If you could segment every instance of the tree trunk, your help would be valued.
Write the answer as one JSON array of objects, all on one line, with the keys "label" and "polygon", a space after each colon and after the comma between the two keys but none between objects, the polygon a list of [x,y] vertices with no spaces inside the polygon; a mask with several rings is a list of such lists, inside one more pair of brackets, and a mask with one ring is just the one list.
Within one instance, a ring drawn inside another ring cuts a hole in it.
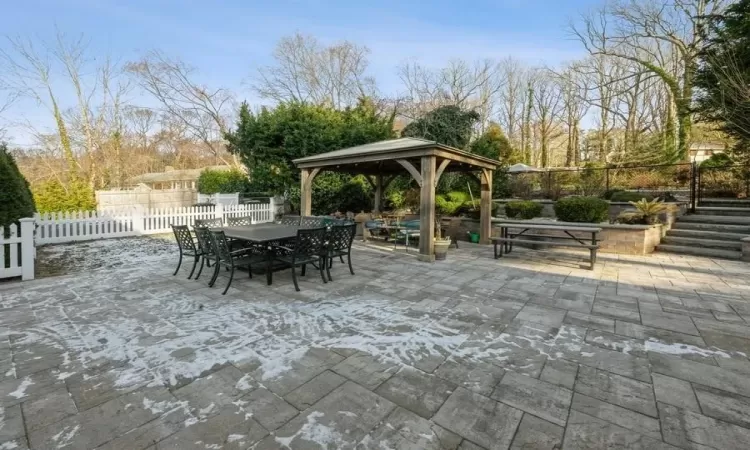
[{"label": "tree trunk", "polygon": [[533,88],[530,82],[528,85],[528,93],[525,116],[524,119],[523,133],[525,136],[524,147],[523,151],[524,157],[524,162],[530,165],[532,156],[531,153],[531,115],[533,99]]}]

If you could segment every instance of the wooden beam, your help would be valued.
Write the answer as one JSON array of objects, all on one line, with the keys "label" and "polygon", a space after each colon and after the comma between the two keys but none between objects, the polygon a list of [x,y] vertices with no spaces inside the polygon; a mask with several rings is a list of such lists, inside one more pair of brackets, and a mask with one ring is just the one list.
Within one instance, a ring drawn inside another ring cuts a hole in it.
[{"label": "wooden beam", "polygon": [[377,188],[375,183],[372,179],[370,175],[364,175],[364,177],[373,189]]},{"label": "wooden beam", "polygon": [[435,188],[436,158],[433,156],[424,156],[421,160],[421,177],[420,222],[420,239],[419,243],[420,249],[419,260],[430,262],[434,261],[435,212]]},{"label": "wooden beam", "polygon": [[443,173],[451,161],[448,159],[444,159],[441,163],[439,167],[438,167],[435,175],[435,179],[434,183],[436,187]]},{"label": "wooden beam", "polygon": [[315,168],[313,169],[301,169],[301,174],[300,179],[301,183],[300,200],[300,214],[303,216],[307,216],[311,215],[311,202],[312,182],[315,176],[320,172],[321,168]]},{"label": "wooden beam", "polygon": [[481,191],[480,212],[480,244],[489,244],[491,235],[492,205],[492,178],[493,174],[492,170],[482,169]]},{"label": "wooden beam", "polygon": [[381,210],[382,198],[384,189],[383,186],[383,179],[382,175],[376,175],[375,179],[374,188],[374,204],[373,208],[374,212],[380,212]]},{"label": "wooden beam", "polygon": [[[422,174],[416,169],[412,163],[404,159],[397,159],[396,161],[408,171],[417,182],[420,187],[423,186],[423,180],[424,168],[422,168]],[[431,158],[433,169],[431,177],[434,177],[434,172],[435,158],[433,157],[423,156],[421,161],[425,162],[425,158]]]}]

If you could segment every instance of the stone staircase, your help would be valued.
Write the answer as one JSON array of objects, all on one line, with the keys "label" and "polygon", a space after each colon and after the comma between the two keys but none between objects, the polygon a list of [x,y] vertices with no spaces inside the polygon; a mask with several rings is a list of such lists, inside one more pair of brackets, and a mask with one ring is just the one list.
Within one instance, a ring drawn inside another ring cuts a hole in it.
[{"label": "stone staircase", "polygon": [[697,207],[695,213],[682,216],[676,221],[657,247],[657,251],[662,252],[730,259],[741,259],[741,239],[750,236],[750,201],[737,200],[704,201],[704,206]]}]

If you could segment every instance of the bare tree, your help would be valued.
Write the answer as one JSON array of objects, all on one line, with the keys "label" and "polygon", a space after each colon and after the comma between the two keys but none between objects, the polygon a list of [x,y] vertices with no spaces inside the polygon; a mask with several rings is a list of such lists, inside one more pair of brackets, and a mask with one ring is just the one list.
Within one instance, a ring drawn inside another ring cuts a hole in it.
[{"label": "bare tree", "polygon": [[59,142],[68,171],[71,177],[76,177],[81,167],[75,157],[68,129],[58,102],[58,98],[53,90],[51,58],[48,49],[41,50],[30,40],[9,37],[7,49],[0,48],[0,66],[2,70],[0,74],[4,88],[10,92],[12,96],[29,98],[48,108],[52,114],[58,131]]},{"label": "bare tree", "polygon": [[224,144],[224,135],[228,130],[228,122],[234,106],[232,94],[225,88],[210,88],[195,81],[193,68],[179,60],[170,58],[160,51],[150,51],[142,60],[127,64],[126,70],[134,76],[138,84],[161,104],[164,111],[183,123],[192,136],[200,141],[212,152],[215,157],[227,164],[239,165],[237,158],[227,160],[227,154]]},{"label": "bare tree", "polygon": [[534,119],[537,125],[539,142],[539,149],[538,160],[541,167],[548,167],[550,160],[550,144],[552,139],[556,137],[557,129],[556,125],[560,120],[561,114],[563,110],[563,97],[560,86],[549,72],[545,71],[541,71],[534,81],[533,86],[533,103],[532,108],[534,115]]},{"label": "bare tree", "polygon": [[500,76],[503,81],[502,87],[498,94],[498,116],[499,122],[513,146],[517,148],[522,148],[522,119],[526,94],[528,71],[518,60],[509,57],[500,62]]},{"label": "bare tree", "polygon": [[563,110],[560,119],[565,125],[567,129],[567,141],[565,163],[566,167],[578,164],[580,157],[579,145],[580,123],[588,111],[590,104],[588,100],[588,81],[576,68],[577,64],[571,64],[562,71],[554,74],[558,84],[562,98],[562,102]]},{"label": "bare tree", "polygon": [[[662,2],[655,2],[648,0],[615,0],[595,14],[583,18],[582,25],[573,27],[574,33],[592,55],[608,55],[634,62],[660,78],[670,91],[678,124],[678,145],[676,158],[687,158],[692,121],[691,110],[693,94],[693,82],[698,56],[704,45],[708,18],[724,9],[724,0],[674,0]],[[664,64],[670,54],[674,54],[677,64]]]},{"label": "bare tree", "polygon": [[313,37],[297,33],[293,36],[282,38],[272,53],[276,64],[259,69],[254,85],[255,90],[263,97],[277,101],[296,101],[330,105],[336,109],[354,105],[359,98],[376,96],[375,80],[367,75],[369,48],[345,41],[329,46],[324,46]]}]

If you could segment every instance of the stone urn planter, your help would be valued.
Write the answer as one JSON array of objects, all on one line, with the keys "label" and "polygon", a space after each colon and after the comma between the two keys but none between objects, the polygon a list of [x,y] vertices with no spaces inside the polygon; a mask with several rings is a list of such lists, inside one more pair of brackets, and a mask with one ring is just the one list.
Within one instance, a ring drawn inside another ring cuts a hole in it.
[{"label": "stone urn planter", "polygon": [[450,238],[434,238],[434,250],[435,260],[445,260],[447,255],[448,249],[451,242]]}]

